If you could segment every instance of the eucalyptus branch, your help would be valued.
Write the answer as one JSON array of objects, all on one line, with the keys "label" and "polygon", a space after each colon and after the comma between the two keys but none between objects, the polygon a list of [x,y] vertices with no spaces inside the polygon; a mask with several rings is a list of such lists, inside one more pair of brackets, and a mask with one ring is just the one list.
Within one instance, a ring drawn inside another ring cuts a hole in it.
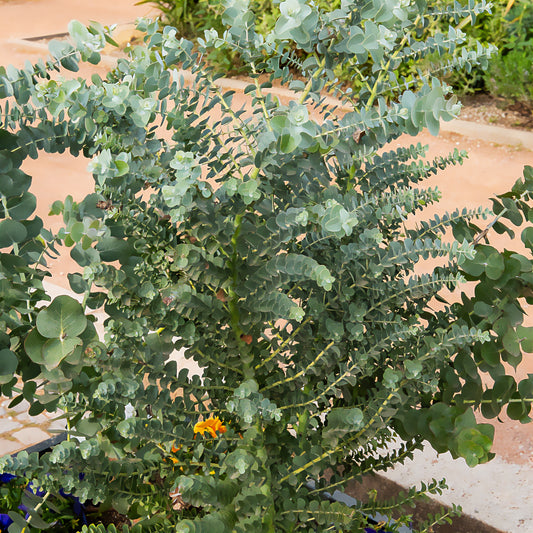
[{"label": "eucalyptus branch", "polygon": [[330,341],[330,343],[321,351],[319,353],[312,362],[308,364],[305,368],[298,372],[294,375],[278,381],[266,386],[261,389],[261,392],[265,392],[275,387],[286,384],[302,377],[324,357],[326,353],[335,343],[334,341]]},{"label": "eucalyptus branch", "polygon": [[[533,268],[530,258],[494,251],[489,270],[473,249],[489,232],[476,236],[473,244],[442,243],[434,238],[482,214],[471,210],[423,221],[419,229],[409,230],[404,217],[441,199],[435,190],[414,187],[444,167],[463,162],[462,152],[425,162],[425,147],[392,148],[390,143],[405,133],[438,129],[439,117],[451,117],[446,85],[416,65],[441,43],[445,53],[461,40],[452,32],[409,40],[429,13],[425,3],[368,1],[364,8],[346,1],[333,13],[313,1],[281,0],[268,37],[253,32],[254,10],[244,2],[224,1],[228,32],[208,32],[200,50],[173,30],[142,19],[137,26],[147,37],[103,79],[64,81],[67,91],[58,98],[37,80],[50,75],[43,65],[0,71],[0,168],[0,242],[1,260],[0,337],[2,394],[19,394],[37,407],[64,409],[70,438],[42,457],[0,458],[0,471],[21,472],[47,487],[46,468],[59,484],[68,479],[92,501],[119,502],[125,510],[151,509],[150,520],[171,529],[277,531],[318,526],[332,531],[367,523],[362,510],[322,502],[320,490],[305,491],[307,478],[325,479],[329,469],[342,474],[332,485],[338,487],[362,474],[384,470],[408,456],[421,443],[464,456],[469,464],[490,460],[490,432],[475,420],[472,407],[489,403],[484,395],[463,400],[445,374],[459,375],[463,389],[480,392],[481,363],[460,369],[461,356],[486,356],[490,368],[503,368],[488,396],[495,410],[511,406],[510,415],[523,418],[533,402],[528,381],[519,385],[502,361],[509,338],[516,348],[533,341],[533,331],[501,323],[479,295],[435,313],[429,307],[444,286],[458,285],[461,260],[469,257],[473,281],[492,284],[508,310],[519,309]],[[42,232],[28,188],[32,183],[20,170],[26,157],[39,157],[42,148],[53,154],[70,151],[92,157],[93,193],[75,204],[68,198],[62,206],[72,257],[84,271],[69,278],[84,303],[63,294],[46,305],[38,304],[44,256],[57,240]],[[223,89],[217,69],[204,63],[212,45],[222,54],[246,50],[254,78],[246,87],[252,109]],[[89,29],[74,21],[69,25],[76,47],[92,62],[106,30],[96,24]],[[202,365],[202,378],[169,363],[169,350],[181,346]],[[156,489],[174,484],[184,505],[209,498],[201,512],[172,510],[172,498]],[[103,305],[108,316],[102,342],[86,314],[85,304]],[[533,168],[525,167],[524,180],[508,197],[524,191],[517,210],[525,212],[533,195]],[[388,103],[379,96],[399,78],[396,67],[405,56],[412,77],[391,90],[400,100]],[[426,276],[416,276],[416,261],[429,256],[449,257],[449,263]],[[336,64],[346,65],[361,93],[351,96],[332,74]],[[268,83],[287,89],[288,103],[267,95],[258,75],[259,67],[270,75]],[[446,65],[453,69],[474,63],[487,55],[480,46]],[[59,72],[78,63],[72,57],[54,65]],[[488,337],[497,350],[476,353]],[[192,70],[190,85],[176,69],[181,66]],[[290,67],[300,69],[306,79],[297,85]],[[25,78],[8,93],[9,77]],[[464,13],[482,13],[487,7],[470,5]],[[522,236],[527,247],[533,247],[533,237],[527,231]],[[87,474],[83,481],[71,476],[79,467]],[[9,111],[12,98],[27,102]],[[69,45],[54,44],[51,51],[69,50]],[[486,229],[503,222],[504,210]],[[496,307],[504,304],[499,296],[490,299]],[[433,424],[444,429],[436,438]],[[341,94],[343,104],[328,97]]]},{"label": "eucalyptus branch", "polygon": [[504,215],[509,210],[506,208],[504,208],[485,228],[485,229],[480,232],[474,239],[472,243],[475,246],[484,238],[486,237],[490,230]]},{"label": "eucalyptus branch", "polygon": [[194,346],[193,351],[195,351],[200,355],[206,360],[214,364],[240,374],[243,374],[242,370],[233,366],[231,366],[219,361],[216,361],[212,358],[204,353],[203,351],[196,347],[195,348]]},{"label": "eucalyptus branch", "polygon": [[236,115],[232,108],[227,104],[218,86],[212,82],[212,89],[218,97],[220,104],[224,110],[231,118],[237,130],[242,136],[252,156],[256,156],[256,151],[251,140],[248,132],[246,123]]},{"label": "eucalyptus branch", "polygon": [[37,515],[42,506],[43,506],[51,495],[51,491],[47,491],[42,498],[42,500],[34,507],[33,511],[34,512],[29,515],[27,519],[26,526],[22,529],[22,533],[26,533],[26,528],[30,525],[34,516]]},{"label": "eucalyptus branch", "polygon": [[307,317],[301,324],[290,333],[288,337],[284,339],[277,349],[272,352],[269,356],[256,365],[255,369],[256,371],[263,367],[266,363],[267,364],[274,359],[294,340],[304,327],[306,325],[311,321],[311,317]]},{"label": "eucalyptus branch", "polygon": [[312,88],[314,81],[322,74],[322,70],[324,66],[326,61],[325,56],[321,59],[317,59],[317,66],[315,71],[306,84],[299,99],[299,104],[303,104],[307,98]]},{"label": "eucalyptus branch", "polygon": [[254,82],[256,90],[256,97],[260,104],[267,129],[272,132],[272,127],[270,121],[270,116],[266,107],[265,102],[264,95],[262,94],[260,85],[257,77],[257,73],[256,68],[254,63],[252,61],[251,65],[250,65],[254,74]]}]

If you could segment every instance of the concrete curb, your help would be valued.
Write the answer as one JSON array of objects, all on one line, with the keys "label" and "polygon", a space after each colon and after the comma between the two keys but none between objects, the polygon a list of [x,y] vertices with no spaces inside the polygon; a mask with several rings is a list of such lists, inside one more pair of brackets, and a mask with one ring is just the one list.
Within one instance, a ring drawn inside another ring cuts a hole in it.
[{"label": "concrete curb", "polygon": [[449,132],[456,133],[471,138],[480,140],[489,143],[493,143],[499,145],[508,145],[515,146],[519,149],[523,149],[533,151],[533,132],[477,123],[467,121],[459,119],[456,119],[450,122],[441,122],[441,132]]}]

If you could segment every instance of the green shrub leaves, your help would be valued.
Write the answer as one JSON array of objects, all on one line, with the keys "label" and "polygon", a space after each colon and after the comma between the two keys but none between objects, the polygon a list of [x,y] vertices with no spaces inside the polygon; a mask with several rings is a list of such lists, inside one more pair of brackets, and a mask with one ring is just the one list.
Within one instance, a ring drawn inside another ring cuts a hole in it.
[{"label": "green shrub leaves", "polygon": [[[395,73],[401,61],[455,50],[463,41],[458,28],[421,42],[423,26],[439,16],[457,20],[484,12],[486,4],[457,5],[439,15],[422,2],[344,2],[334,13],[302,0],[284,0],[270,36],[258,34],[249,3],[227,1],[225,19],[231,24],[226,33],[208,32],[196,48],[173,29],[143,19],[137,27],[146,33],[145,43],[131,48],[105,78],[71,79],[49,71],[76,70],[80,61],[98,63],[104,42],[114,43],[108,28],[71,23],[72,44],[51,42],[51,61],[22,69],[0,69],[2,125],[0,132],[0,380],[2,394],[31,402],[30,413],[60,410],[70,437],[41,458],[24,455],[0,459],[0,471],[25,472],[53,492],[62,487],[81,499],[112,506],[137,521],[132,531],[317,531],[324,527],[360,531],[368,522],[365,509],[322,500],[327,485],[342,488],[348,480],[404,461],[423,442],[475,465],[490,460],[493,426],[476,422],[475,410],[494,418],[505,408],[509,417],[528,422],[533,388],[530,378],[517,383],[508,369],[533,350],[533,330],[523,325],[523,303],[532,299],[533,267],[531,257],[490,246],[490,231],[506,232],[532,218],[533,170],[529,166],[511,191],[493,199],[493,211],[460,209],[422,221],[421,211],[441,198],[438,189],[424,188],[424,179],[465,158],[460,151],[429,161],[421,144],[383,151],[399,135],[439,130],[439,121],[452,119],[460,110],[448,87],[427,71],[399,81]],[[95,190],[78,204],[71,196],[53,203],[50,214],[61,215],[65,226],[54,235],[36,218],[30,178],[18,169],[25,157],[38,157],[41,150],[59,154],[66,150],[89,157]],[[255,73],[246,89],[252,110],[237,107],[235,92],[222,90],[218,74],[203,61],[212,50],[241,50]],[[49,302],[41,284],[59,243],[67,246],[81,269],[67,276],[81,303],[66,295]],[[336,80],[334,66],[344,61],[362,88],[356,97]],[[458,291],[465,280],[474,284],[474,295],[461,294],[461,302],[447,302],[442,289]],[[481,63],[491,51],[478,47],[452,66]],[[283,104],[269,92],[274,82],[297,90]],[[177,367],[173,351],[179,349],[202,376]],[[106,312],[103,338],[98,339],[91,308]],[[410,493],[407,502],[442,486],[435,484]],[[442,258],[441,266],[419,271],[427,259]],[[523,244],[533,248],[530,228],[521,228]],[[178,68],[190,69],[187,81]],[[331,104],[328,93],[342,100]]]}]

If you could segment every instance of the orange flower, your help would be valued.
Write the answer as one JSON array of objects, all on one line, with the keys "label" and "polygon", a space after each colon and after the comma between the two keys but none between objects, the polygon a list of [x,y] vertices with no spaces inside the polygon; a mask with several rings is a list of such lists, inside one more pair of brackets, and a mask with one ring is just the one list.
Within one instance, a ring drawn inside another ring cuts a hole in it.
[{"label": "orange flower", "polygon": [[[171,450],[172,453],[175,453],[182,449],[182,445],[177,446],[174,444],[173,443]],[[169,457],[170,461],[174,463],[175,464],[179,462],[177,459],[173,457]]]},{"label": "orange flower", "polygon": [[223,425],[221,420],[217,417],[213,418],[211,417],[206,420],[196,423],[193,429],[196,438],[196,434],[199,433],[203,436],[204,433],[207,432],[214,438],[216,438],[218,433],[222,434],[226,432],[226,427]]}]

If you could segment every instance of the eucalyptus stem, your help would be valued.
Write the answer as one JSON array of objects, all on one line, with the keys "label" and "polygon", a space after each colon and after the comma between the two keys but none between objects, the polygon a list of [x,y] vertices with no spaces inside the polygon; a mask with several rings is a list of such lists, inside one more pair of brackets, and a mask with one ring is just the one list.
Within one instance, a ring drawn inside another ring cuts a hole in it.
[{"label": "eucalyptus stem", "polygon": [[[395,52],[391,56],[388,60],[385,66],[380,69],[379,74],[374,84],[370,95],[367,101],[365,107],[368,111],[372,106],[376,97],[377,97],[377,92],[380,84],[389,71],[392,61],[396,59],[409,39],[409,35],[410,34],[406,33],[400,42]],[[414,28],[419,23],[422,15],[418,14],[412,25]]]},{"label": "eucalyptus stem", "polygon": [[21,533],[25,533],[27,528],[30,524],[34,515],[38,513],[41,508],[46,502],[50,496],[52,492],[48,491],[47,491],[40,502],[33,509],[34,513],[30,514],[28,518],[27,519],[27,525],[23,528]]},{"label": "eucalyptus stem", "polygon": [[330,341],[330,343],[322,350],[319,353],[312,362],[308,364],[305,368],[301,370],[292,376],[278,381],[266,386],[261,389],[261,392],[264,392],[278,386],[286,384],[299,378],[303,376],[323,358],[328,350],[335,344],[334,341]]}]

